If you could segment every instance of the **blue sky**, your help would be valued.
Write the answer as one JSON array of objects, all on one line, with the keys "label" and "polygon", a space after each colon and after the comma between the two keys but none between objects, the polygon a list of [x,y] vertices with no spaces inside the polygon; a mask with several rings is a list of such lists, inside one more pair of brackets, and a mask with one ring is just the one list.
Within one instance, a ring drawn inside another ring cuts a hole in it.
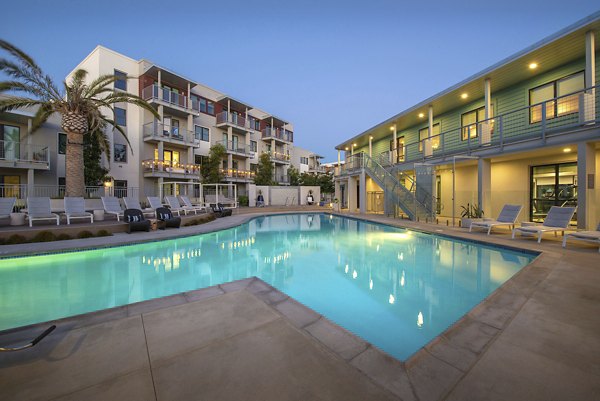
[{"label": "blue sky", "polygon": [[2,17],[0,36],[29,53],[55,80],[60,80],[97,45],[101,44],[136,59],[145,58],[294,123],[296,145],[314,150],[330,161],[337,158],[335,145],[598,10],[598,2],[583,0],[531,2],[509,0],[492,2],[452,1],[407,2],[403,1],[243,1],[214,2],[198,1],[108,1],[96,2],[57,0],[50,1],[26,0],[1,3]]}]

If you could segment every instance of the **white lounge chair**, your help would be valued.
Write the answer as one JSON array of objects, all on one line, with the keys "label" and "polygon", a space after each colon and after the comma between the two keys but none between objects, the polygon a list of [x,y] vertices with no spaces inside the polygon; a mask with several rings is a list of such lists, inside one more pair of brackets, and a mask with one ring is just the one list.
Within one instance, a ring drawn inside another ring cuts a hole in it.
[{"label": "white lounge chair", "polygon": [[183,211],[186,216],[189,210],[191,212],[193,211],[196,215],[196,211],[192,210],[182,207],[177,197],[178,196],[168,195],[164,197],[166,203],[169,207],[172,213],[177,213],[179,216]]},{"label": "white lounge chair", "polygon": [[16,202],[16,198],[15,197],[5,198],[1,197],[3,198],[0,198],[0,219],[9,218],[11,213],[13,212],[13,209]]},{"label": "white lounge chair", "polygon": [[116,215],[118,221],[120,221],[120,218],[124,216],[124,212],[121,206],[119,200],[115,197],[109,196],[107,197],[101,197],[105,213],[109,214]]},{"label": "white lounge chair", "polygon": [[599,254],[600,252],[600,222],[595,231],[580,231],[568,234],[564,236],[562,246],[566,248],[567,239],[578,240],[586,241],[598,244],[599,246]]},{"label": "white lounge chair", "polygon": [[64,205],[65,213],[67,220],[67,224],[70,225],[71,219],[90,219],[90,223],[93,223],[93,214],[85,211],[85,203],[83,197],[64,197]]},{"label": "white lounge chair", "polygon": [[487,235],[491,235],[490,234],[492,227],[497,226],[508,225],[510,229],[514,229],[515,222],[522,209],[522,205],[514,205],[506,204],[501,211],[497,219],[496,220],[480,221],[472,221],[468,231],[471,232],[473,228],[480,228],[487,229]]},{"label": "white lounge chair", "polygon": [[160,208],[164,207],[159,197],[151,196],[147,196],[148,203],[150,204],[150,207],[156,210],[159,208]]},{"label": "white lounge chair", "polygon": [[512,233],[512,237],[514,240],[516,232],[520,232],[522,234],[538,235],[538,243],[540,243],[544,232],[554,232],[556,237],[557,231],[561,231],[564,236],[564,231],[566,230],[576,210],[576,207],[564,207],[552,206],[548,213],[548,214],[544,221],[541,225],[529,226],[524,226],[513,229]]},{"label": "white lounge chair", "polygon": [[184,195],[180,195],[179,197],[180,199],[183,203],[183,208],[185,209],[194,210],[194,211],[196,215],[198,211],[205,212],[206,212],[206,207],[199,205],[195,205],[190,201],[189,197]]},{"label": "white lounge chair", "polygon": [[27,215],[29,222],[29,226],[32,227],[33,221],[38,220],[56,220],[56,225],[60,225],[60,220],[59,215],[51,212],[51,203],[49,197],[27,197]]},{"label": "white lounge chair", "polygon": [[142,208],[139,201],[136,197],[126,197],[124,198],[123,198],[125,205],[126,209],[134,209],[141,210],[144,216],[146,217],[150,217],[155,218],[156,216],[156,209],[151,207],[149,208]]}]

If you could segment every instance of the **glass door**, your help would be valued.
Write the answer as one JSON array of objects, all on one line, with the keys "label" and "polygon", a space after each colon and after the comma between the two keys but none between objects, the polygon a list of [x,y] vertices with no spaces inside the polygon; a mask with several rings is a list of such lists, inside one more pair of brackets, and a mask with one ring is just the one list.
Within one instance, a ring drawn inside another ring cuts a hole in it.
[{"label": "glass door", "polygon": [[[563,163],[561,164],[556,164],[537,166],[531,166],[530,216],[530,221],[542,222],[552,206],[577,206],[577,163]],[[573,219],[576,221],[576,214]]]},{"label": "glass door", "polygon": [[13,160],[18,160],[20,157],[20,128],[15,126],[4,125],[0,125],[0,138],[1,142],[0,151],[0,159]]},{"label": "glass door", "polygon": [[232,150],[237,151],[238,149],[238,137],[236,135],[232,135]]}]

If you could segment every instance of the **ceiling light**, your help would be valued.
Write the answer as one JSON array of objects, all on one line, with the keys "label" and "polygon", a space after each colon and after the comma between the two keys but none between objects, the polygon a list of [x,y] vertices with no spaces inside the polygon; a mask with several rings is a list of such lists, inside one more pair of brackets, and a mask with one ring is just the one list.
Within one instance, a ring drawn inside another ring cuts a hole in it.
[{"label": "ceiling light", "polygon": [[371,135],[368,137],[371,139],[373,139],[373,136]]},{"label": "ceiling light", "polygon": [[355,147],[358,145],[355,143],[354,142],[352,146]]},{"label": "ceiling light", "polygon": [[532,70],[537,68],[538,66],[538,64],[534,62],[533,62],[529,64],[529,69],[533,69]]},{"label": "ceiling light", "polygon": [[395,128],[395,125],[394,125],[390,127],[390,129],[392,132]]},{"label": "ceiling light", "polygon": [[345,147],[345,150],[348,151],[350,149],[347,147]]},{"label": "ceiling light", "polygon": [[463,93],[462,95],[461,93],[461,98],[464,99],[468,98],[468,94],[467,93]]},{"label": "ceiling light", "polygon": [[419,118],[423,118],[424,117],[424,113],[419,113],[418,116]]},{"label": "ceiling light", "polygon": [[568,147],[566,148],[564,148],[563,151],[564,153],[568,153],[571,152],[572,149]]}]

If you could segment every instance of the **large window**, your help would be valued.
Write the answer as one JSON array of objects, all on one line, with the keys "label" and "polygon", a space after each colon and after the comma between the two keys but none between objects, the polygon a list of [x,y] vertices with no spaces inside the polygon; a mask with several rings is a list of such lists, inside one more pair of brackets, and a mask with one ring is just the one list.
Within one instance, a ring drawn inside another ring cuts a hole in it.
[{"label": "large window", "polygon": [[[396,158],[395,163],[399,163],[404,162],[404,136],[401,136],[396,138],[396,145],[394,148],[394,143],[393,138],[390,142],[389,149],[391,154],[393,155],[393,151],[396,150]],[[390,160],[391,162],[395,162],[391,159]]]},{"label": "large window", "polygon": [[58,154],[66,154],[67,140],[67,135],[64,133],[58,133]]},{"label": "large window", "polygon": [[114,160],[115,162],[126,163],[127,161],[127,145],[125,144],[116,144],[115,142],[113,152],[114,156]]},{"label": "large window", "polygon": [[300,164],[303,164],[308,165],[308,157],[300,157]]},{"label": "large window", "polygon": [[[438,123],[433,125],[433,129],[431,135],[431,141],[433,149],[438,149],[440,142],[440,124]],[[428,126],[419,130],[419,151],[423,151],[423,141],[429,137],[428,132]]]},{"label": "large window", "polygon": [[209,129],[201,126],[195,125],[195,138],[198,140],[209,142]]},{"label": "large window", "polygon": [[[475,110],[465,113],[461,115],[462,137],[462,141],[467,140],[470,138],[475,138],[479,136],[479,127],[481,122],[485,121],[485,107],[482,107]],[[492,110],[490,107],[490,118],[492,118]],[[490,120],[490,124],[491,124],[493,128],[493,120]]]},{"label": "large window", "polygon": [[530,206],[530,220],[538,222],[543,221],[552,206],[577,206],[577,163],[567,163],[536,166],[531,166],[531,183]]},{"label": "large window", "polygon": [[214,115],[215,111],[214,106],[214,102],[211,101],[196,95],[191,95],[192,107],[195,110],[197,110],[203,113]]},{"label": "large window", "polygon": [[114,87],[115,89],[119,89],[125,91],[127,90],[127,74],[123,72],[119,71],[115,69],[114,72],[114,76],[118,78],[114,81]]},{"label": "large window", "polygon": [[257,152],[257,141],[252,141],[251,139],[250,144],[250,151],[253,152]]},{"label": "large window", "polygon": [[116,107],[114,108],[115,118],[115,123],[118,125],[122,126],[126,126],[126,110],[122,108]]},{"label": "large window", "polygon": [[209,161],[209,156],[199,155],[195,155],[195,164],[200,165],[207,164]]},{"label": "large window", "polygon": [[[555,117],[577,112],[579,111],[579,105],[578,94],[572,94],[585,89],[584,71],[556,80],[534,88],[529,91],[529,97],[530,111],[530,124],[542,121],[542,108],[545,104],[546,119],[551,119]],[[543,102],[547,103],[539,104]],[[560,99],[554,100],[556,98]]]},{"label": "large window", "polygon": [[0,124],[0,159],[5,159],[12,160],[20,158],[20,127],[16,126],[4,125]]}]

